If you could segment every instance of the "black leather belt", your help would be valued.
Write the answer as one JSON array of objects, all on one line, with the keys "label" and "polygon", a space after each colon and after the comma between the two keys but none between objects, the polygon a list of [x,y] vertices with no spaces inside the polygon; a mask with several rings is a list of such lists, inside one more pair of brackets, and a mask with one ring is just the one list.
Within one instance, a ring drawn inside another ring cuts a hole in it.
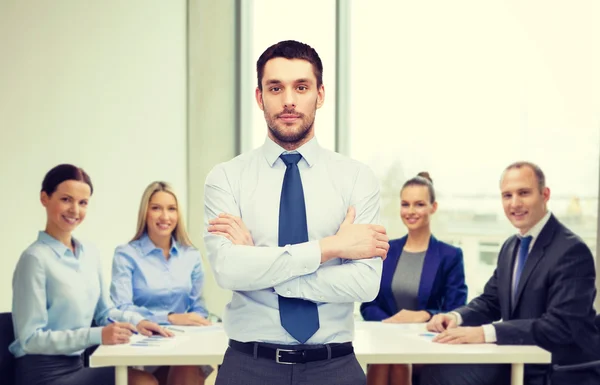
[{"label": "black leather belt", "polygon": [[245,343],[233,340],[229,340],[229,347],[235,350],[249,355],[271,360],[281,364],[292,364],[312,362],[336,358],[352,354],[354,350],[351,342],[322,345],[318,347],[305,349],[294,349],[293,345],[286,346],[285,348],[277,348],[269,346],[265,344],[254,342],[247,342]]}]

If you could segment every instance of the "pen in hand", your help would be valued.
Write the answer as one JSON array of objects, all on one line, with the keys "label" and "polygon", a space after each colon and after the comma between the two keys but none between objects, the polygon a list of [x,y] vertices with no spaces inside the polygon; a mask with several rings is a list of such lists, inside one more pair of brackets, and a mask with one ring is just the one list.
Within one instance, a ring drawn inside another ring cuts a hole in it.
[{"label": "pen in hand", "polygon": [[[116,323],[118,322],[113,319],[109,317],[106,319],[111,323]],[[133,330],[132,329],[132,333],[135,334],[140,334],[137,331]]]}]

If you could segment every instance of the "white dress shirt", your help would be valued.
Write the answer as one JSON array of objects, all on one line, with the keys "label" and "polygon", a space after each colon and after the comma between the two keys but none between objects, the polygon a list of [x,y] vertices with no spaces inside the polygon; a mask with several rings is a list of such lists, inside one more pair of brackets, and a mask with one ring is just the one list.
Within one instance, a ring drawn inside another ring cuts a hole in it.
[{"label": "white dress shirt", "polygon": [[[531,251],[539,235],[546,224],[550,218],[552,212],[547,211],[546,215],[525,234],[516,234],[520,238],[532,236],[532,239],[530,243],[528,253]],[[484,338],[486,343],[495,343],[497,340],[496,331],[493,324],[487,324],[482,326],[484,333]],[[462,319],[461,315],[457,312],[450,312],[455,316],[457,320],[457,325],[462,324]],[[517,267],[518,259],[516,264],[515,262],[513,269],[512,282],[514,282],[515,276],[517,269],[518,265]]]},{"label": "white dress shirt", "polygon": [[205,232],[204,238],[211,266],[219,286],[233,291],[233,296],[224,313],[224,325],[229,338],[243,342],[254,341],[284,344],[298,344],[281,326],[278,305],[278,296],[308,299],[318,304],[320,329],[306,343],[317,344],[347,342],[353,339],[353,318],[354,302],[366,302],[374,299],[379,289],[382,267],[381,257],[355,261],[336,258],[321,265],[320,239],[336,234],[350,205],[356,208],[356,223],[378,223],[380,206],[380,186],[373,172],[365,165],[336,153],[321,148],[315,137],[295,151],[303,156],[298,165],[302,180],[305,199],[309,242],[278,247],[279,203],[286,166],[279,157],[285,150],[268,138],[261,147],[216,166],[207,177],[205,185],[205,226],[222,212],[241,217],[252,235],[254,246],[235,245],[224,237]]}]

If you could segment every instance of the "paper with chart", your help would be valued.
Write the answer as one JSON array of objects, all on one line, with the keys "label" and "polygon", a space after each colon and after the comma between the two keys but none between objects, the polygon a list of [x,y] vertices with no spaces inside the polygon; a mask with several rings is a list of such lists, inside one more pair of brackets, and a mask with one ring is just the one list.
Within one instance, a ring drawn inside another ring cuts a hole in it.
[{"label": "paper with chart", "polygon": [[138,348],[157,348],[166,349],[175,347],[186,339],[186,336],[163,337],[159,335],[154,335],[149,337],[141,335],[133,335],[130,339],[128,346]]},{"label": "paper with chart", "polygon": [[204,326],[183,326],[179,325],[175,326],[166,326],[165,328],[173,333],[177,336],[188,334],[201,333],[217,330],[223,330],[223,323],[217,323],[212,325]]}]

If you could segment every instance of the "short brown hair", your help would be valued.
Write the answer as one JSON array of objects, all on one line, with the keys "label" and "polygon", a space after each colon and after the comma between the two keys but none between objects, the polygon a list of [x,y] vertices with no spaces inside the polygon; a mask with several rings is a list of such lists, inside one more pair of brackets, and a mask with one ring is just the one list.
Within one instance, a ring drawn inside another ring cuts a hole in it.
[{"label": "short brown hair", "polygon": [[501,176],[501,183],[506,171],[512,169],[519,169],[525,167],[531,168],[537,178],[539,190],[541,193],[546,186],[545,179],[545,174],[538,165],[532,162],[526,161],[518,161],[513,163],[506,167]]},{"label": "short brown hair", "polygon": [[314,74],[317,81],[317,87],[322,86],[322,80],[323,66],[320,58],[315,49],[308,45],[294,40],[285,40],[277,43],[271,46],[264,51],[259,58],[256,65],[257,69],[257,78],[259,91],[262,91],[262,80],[264,73],[264,67],[269,60],[280,57],[287,59],[298,59],[305,60],[312,64]]}]

